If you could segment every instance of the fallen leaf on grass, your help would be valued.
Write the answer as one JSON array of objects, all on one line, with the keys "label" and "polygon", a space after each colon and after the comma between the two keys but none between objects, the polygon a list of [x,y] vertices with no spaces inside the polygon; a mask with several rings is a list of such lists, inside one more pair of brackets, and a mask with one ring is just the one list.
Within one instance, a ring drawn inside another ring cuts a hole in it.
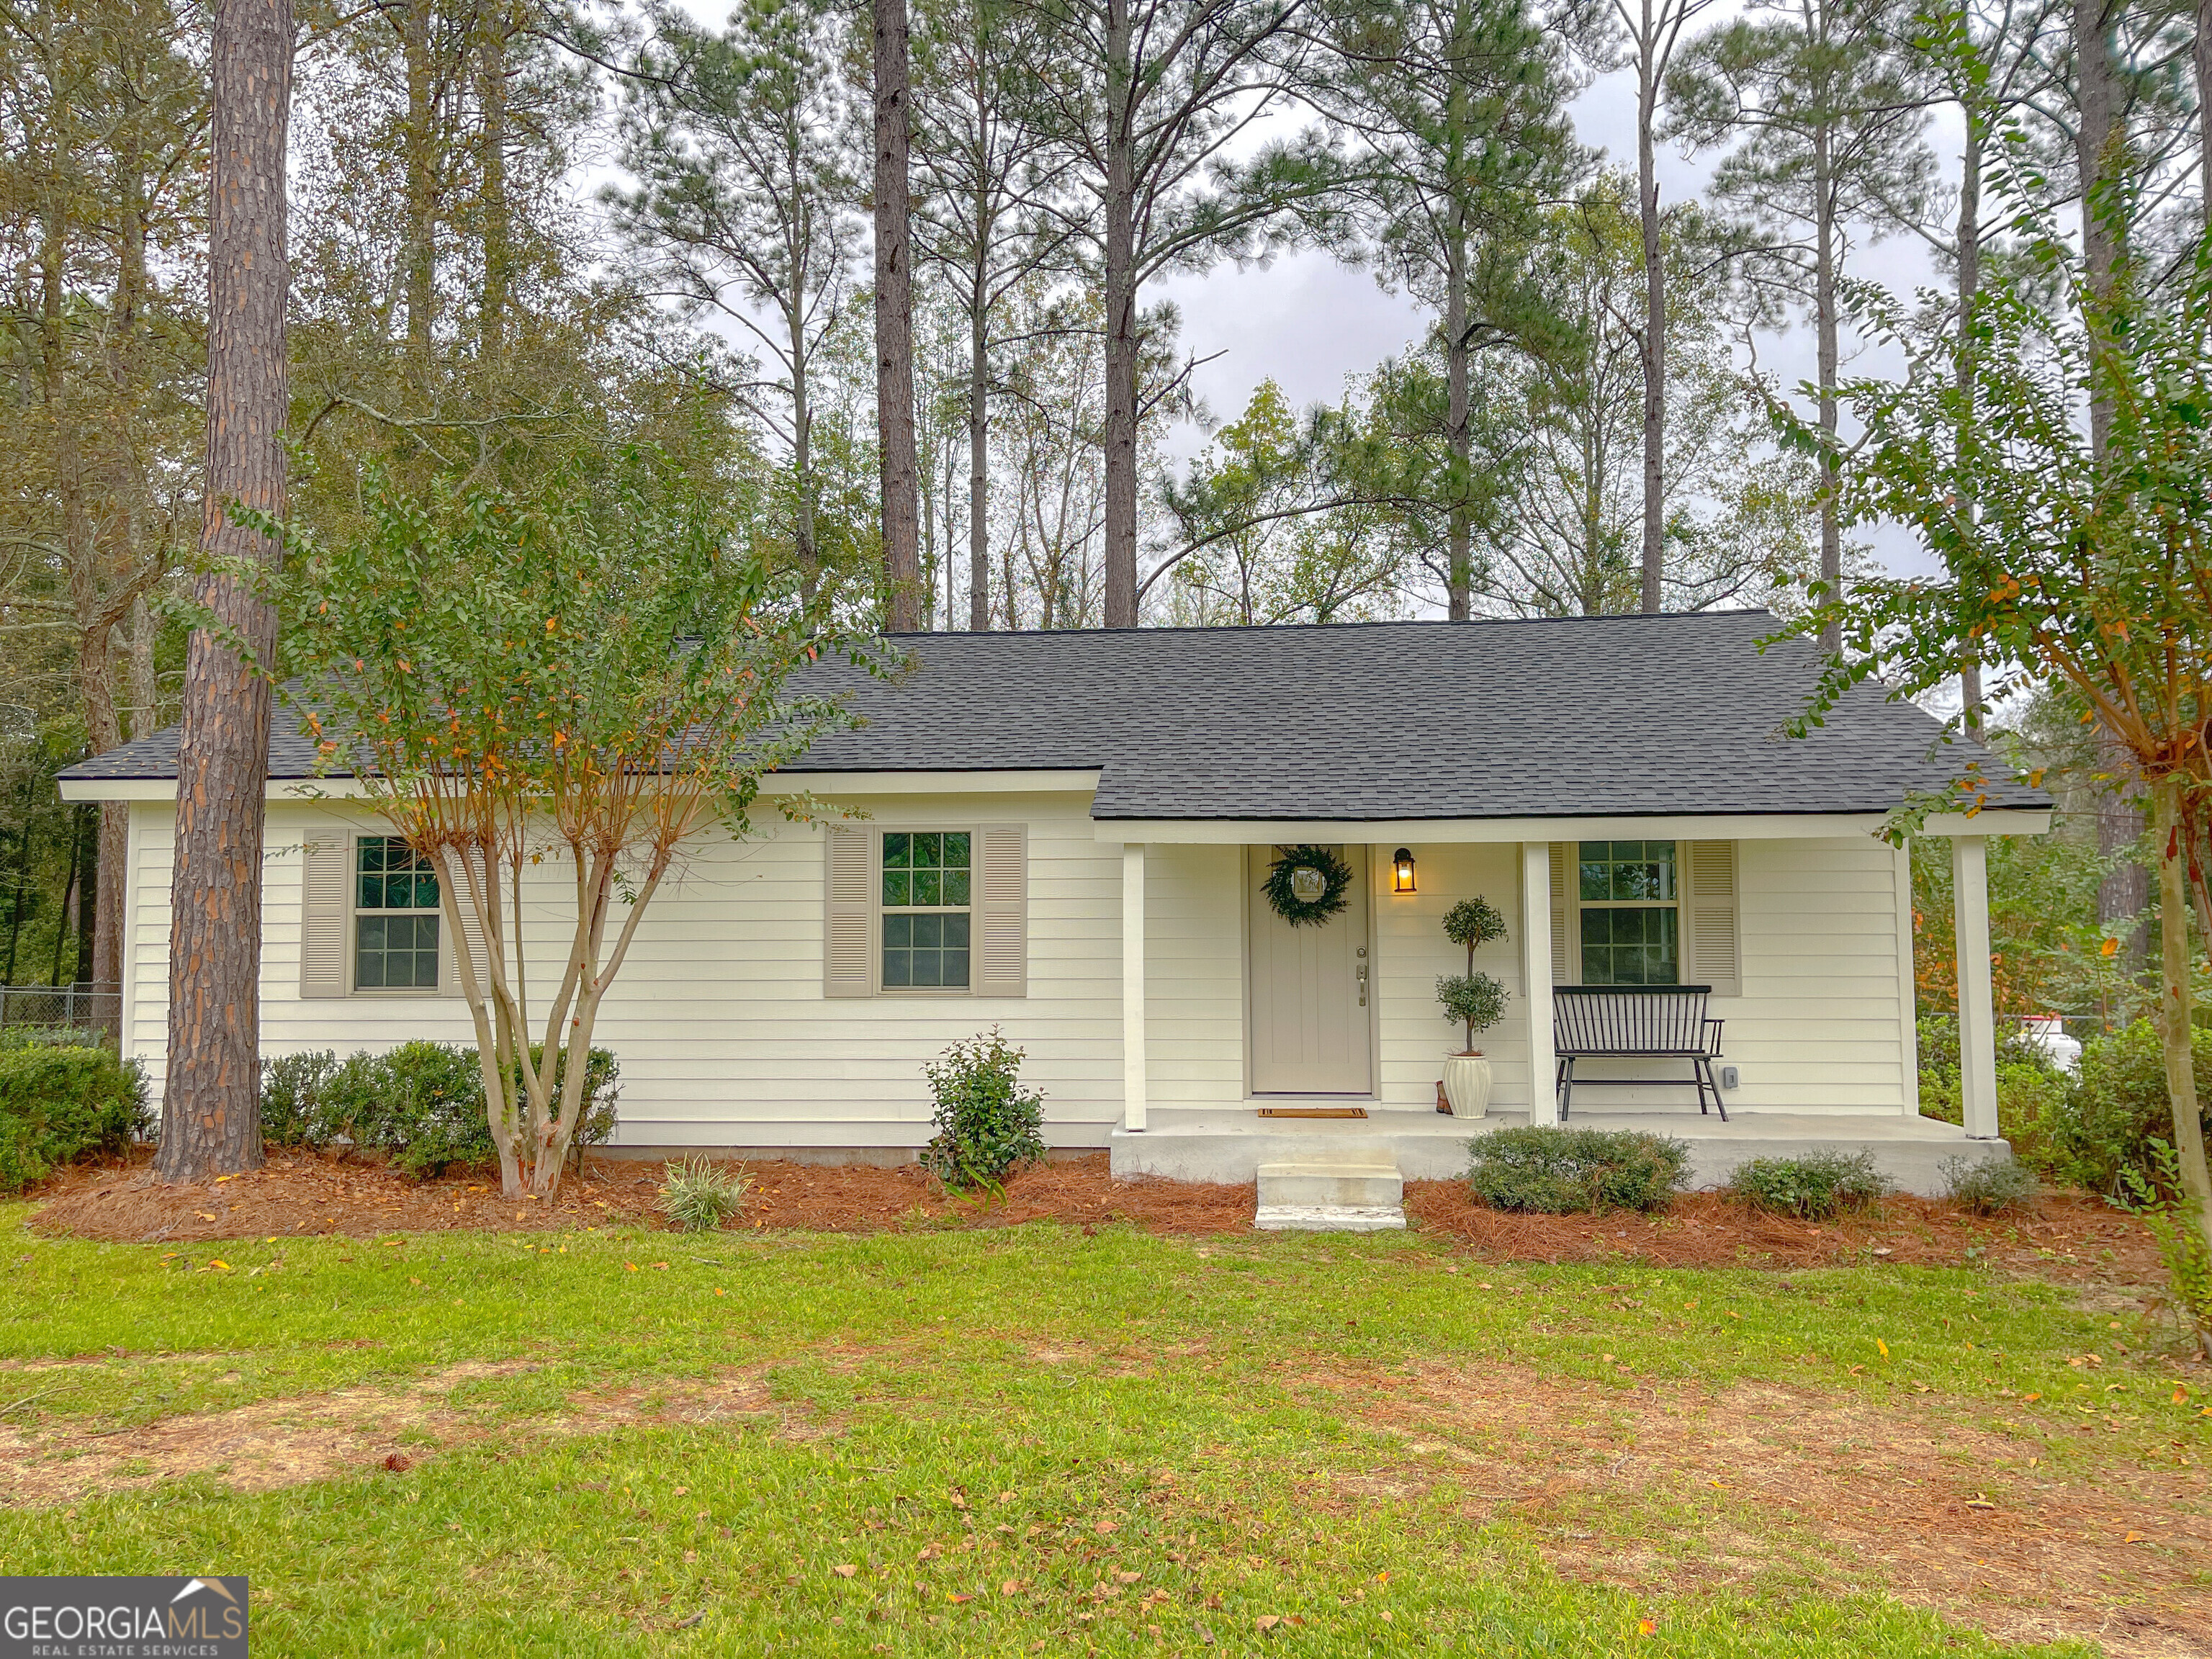
[{"label": "fallen leaf on grass", "polygon": [[1656,1620],[1649,1617],[1644,1617],[1638,1620],[1638,1635],[1650,1635],[1655,1634],[1657,1627]]},{"label": "fallen leaf on grass", "polygon": [[1094,1534],[1101,1536],[1109,1535],[1118,1530],[1117,1524],[1110,1520],[1102,1519],[1094,1523],[1093,1528]]},{"label": "fallen leaf on grass", "polygon": [[1018,1593],[1019,1586],[1018,1580],[1009,1579],[1003,1582],[1000,1587],[1001,1595],[1012,1595]]},{"label": "fallen leaf on grass", "polygon": [[832,1570],[835,1574],[844,1578],[850,1579],[856,1576],[859,1570],[856,1564],[841,1564],[834,1566]]}]

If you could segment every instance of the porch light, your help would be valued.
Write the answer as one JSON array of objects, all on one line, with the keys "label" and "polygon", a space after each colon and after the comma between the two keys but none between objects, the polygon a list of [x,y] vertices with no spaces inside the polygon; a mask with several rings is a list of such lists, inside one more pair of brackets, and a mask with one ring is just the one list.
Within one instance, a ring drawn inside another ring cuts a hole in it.
[{"label": "porch light", "polygon": [[1417,890],[1415,882],[1415,860],[1408,848],[1401,848],[1397,849],[1394,856],[1393,892],[1398,894],[1411,894]]}]

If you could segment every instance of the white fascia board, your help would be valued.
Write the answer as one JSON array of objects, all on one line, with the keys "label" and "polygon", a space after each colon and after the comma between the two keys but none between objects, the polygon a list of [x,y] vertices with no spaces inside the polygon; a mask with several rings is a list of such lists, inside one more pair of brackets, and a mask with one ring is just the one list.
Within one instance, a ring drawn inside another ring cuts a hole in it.
[{"label": "white fascia board", "polygon": [[1096,794],[1100,777],[1098,770],[1072,769],[867,772],[812,772],[799,769],[767,774],[761,781],[761,793],[769,796],[803,793],[833,797],[864,795],[1054,793]]},{"label": "white fascia board", "polygon": [[[1793,840],[1878,835],[1887,820],[1882,813],[1865,813],[1358,821],[1097,820],[1096,839],[1109,843],[1267,844],[1311,842],[1361,844],[1472,844],[1596,839]],[[1990,810],[1976,816],[1947,815],[1929,819],[1924,833],[1930,835],[2046,834],[2051,815],[2045,810]]]},{"label": "white fascia board", "polygon": [[[763,777],[761,794],[770,797],[803,793],[831,797],[865,795],[1046,793],[1096,794],[1100,775],[1096,769],[896,772],[777,772]],[[65,780],[60,786],[62,799],[70,801],[118,800],[137,801],[173,800],[176,792],[173,780]],[[270,780],[265,796],[270,801],[362,799],[368,793],[356,779],[337,777],[322,780]]]}]

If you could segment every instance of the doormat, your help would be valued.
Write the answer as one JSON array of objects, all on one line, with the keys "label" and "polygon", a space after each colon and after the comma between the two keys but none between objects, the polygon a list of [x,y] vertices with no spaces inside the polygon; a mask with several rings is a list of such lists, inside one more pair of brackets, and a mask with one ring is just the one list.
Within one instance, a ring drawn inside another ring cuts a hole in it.
[{"label": "doormat", "polygon": [[1356,1107],[1334,1107],[1331,1108],[1261,1108],[1256,1114],[1262,1118],[1306,1119],[1364,1119],[1369,1115],[1365,1109]]}]

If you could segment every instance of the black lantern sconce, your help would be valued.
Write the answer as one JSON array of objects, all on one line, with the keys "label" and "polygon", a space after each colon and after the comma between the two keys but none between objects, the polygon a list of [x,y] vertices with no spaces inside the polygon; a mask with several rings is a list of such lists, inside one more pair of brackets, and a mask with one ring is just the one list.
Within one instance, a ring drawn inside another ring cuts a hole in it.
[{"label": "black lantern sconce", "polygon": [[1416,892],[1414,858],[1408,848],[1401,848],[1395,853],[1392,891],[1395,894],[1412,894]]}]

